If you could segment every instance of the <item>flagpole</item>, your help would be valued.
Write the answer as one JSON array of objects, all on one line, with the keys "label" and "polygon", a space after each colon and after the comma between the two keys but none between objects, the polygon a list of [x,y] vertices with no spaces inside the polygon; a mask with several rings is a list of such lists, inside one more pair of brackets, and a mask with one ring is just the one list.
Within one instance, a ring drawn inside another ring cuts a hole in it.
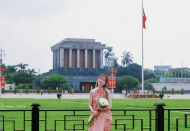
[{"label": "flagpole", "polygon": [[144,13],[143,6],[143,0],[142,1],[142,94],[144,94],[144,51],[143,47],[144,49],[143,42],[143,21],[144,23],[143,18]]}]

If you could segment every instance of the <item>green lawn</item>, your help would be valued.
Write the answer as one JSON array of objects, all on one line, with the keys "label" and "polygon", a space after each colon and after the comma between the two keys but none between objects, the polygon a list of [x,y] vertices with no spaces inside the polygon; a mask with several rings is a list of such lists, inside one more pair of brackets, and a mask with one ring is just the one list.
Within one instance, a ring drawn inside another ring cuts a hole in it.
[{"label": "green lawn", "polygon": [[[18,99],[8,98],[0,98],[0,104],[2,104],[4,105],[4,109],[31,109],[31,104],[33,103],[37,103],[41,104],[40,109],[83,109],[88,108],[88,99],[39,99],[27,98],[23,99],[19,98]],[[114,98],[112,104],[112,108],[116,109],[134,108],[152,108],[156,107],[153,105],[156,103],[164,103],[166,104],[165,108],[189,108],[190,106],[190,100],[188,99],[118,99]]]},{"label": "green lawn", "polygon": [[[2,110],[31,110],[31,104],[34,103],[38,103],[42,106],[38,107],[42,110],[53,110],[84,109],[88,109],[88,99],[29,99],[31,98],[25,99],[16,99],[4,98],[0,100],[0,116],[4,115],[5,120],[16,120],[16,129],[23,129],[23,113],[18,111],[10,112],[1,111]],[[167,105],[163,108],[189,108],[190,110],[190,100],[186,99],[118,99],[114,98],[112,104],[113,102],[112,107],[114,109],[135,109],[144,108],[142,109],[157,108],[153,105],[156,103],[163,103]],[[63,119],[64,115],[71,115],[71,116],[67,116],[67,119],[74,119],[80,120],[81,118],[85,120],[85,124],[87,124],[88,114],[89,116],[89,111],[77,112],[76,113],[77,116],[72,116],[73,112],[69,111],[55,111],[53,112],[49,112],[46,114],[44,113],[46,112],[40,112],[40,119],[43,120],[45,119],[45,115],[46,115],[47,119],[47,128],[53,130],[55,121],[53,120],[58,120],[56,124],[58,128],[57,127],[56,131],[63,131]],[[132,115],[134,115],[136,119],[140,119],[144,119],[144,124],[142,124],[146,127],[149,127],[149,124],[147,116],[149,115],[148,112],[138,111],[131,111],[127,112],[127,116],[123,116],[123,112],[114,111],[112,112],[114,115],[118,115],[117,117],[113,116],[113,122],[115,122],[115,119],[121,118],[124,119],[130,119]],[[174,112],[171,115],[173,121],[171,125],[175,125],[175,121],[174,121],[176,117],[184,117],[184,112]],[[135,121],[135,129],[136,131],[140,131],[141,130],[137,128],[140,127],[140,122],[138,121],[139,120]],[[5,124],[9,127],[5,129],[7,130],[5,131],[12,131],[12,126],[10,121]],[[77,124],[81,124],[81,122],[73,121],[67,122],[67,123],[72,129],[73,123]],[[31,119],[31,112],[27,111],[25,115],[26,120],[27,119]],[[26,131],[30,131],[31,130],[30,125],[31,127],[30,122],[26,122],[26,127],[27,127]],[[124,122],[129,123],[128,127],[131,127],[131,121],[127,121],[123,120],[118,122],[121,124]],[[43,126],[40,127],[40,131],[44,131],[44,121],[42,121],[39,123]],[[182,127],[184,126],[184,122],[180,122],[178,126]],[[190,130],[189,128],[187,129],[179,130],[181,131],[186,131]],[[152,112],[152,117],[154,117],[156,112]],[[112,131],[114,131],[116,127],[112,126]],[[0,129],[1,131],[2,126],[1,122],[0,125]],[[85,131],[87,131],[87,126],[85,126]],[[81,115],[84,115],[84,117],[79,116]],[[2,120],[2,117],[0,117],[0,120]],[[124,126],[120,126],[121,129]],[[81,128],[80,126],[77,128]]]}]

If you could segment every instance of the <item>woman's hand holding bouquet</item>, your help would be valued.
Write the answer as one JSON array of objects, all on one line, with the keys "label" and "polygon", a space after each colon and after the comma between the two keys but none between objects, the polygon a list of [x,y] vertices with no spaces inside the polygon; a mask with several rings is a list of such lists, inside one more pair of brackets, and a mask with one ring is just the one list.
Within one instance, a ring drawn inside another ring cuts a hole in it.
[{"label": "woman's hand holding bouquet", "polygon": [[[98,110],[106,110],[111,109],[109,107],[110,105],[107,99],[102,97],[99,97],[98,99],[98,103],[99,107]],[[92,116],[93,117],[89,119],[88,125],[90,126],[93,122],[97,114],[97,110],[96,112],[92,112],[96,115]]]},{"label": "woman's hand holding bouquet", "polygon": [[106,110],[110,109],[110,107],[109,109],[110,105],[107,99],[102,97],[99,97],[98,99],[98,103],[99,107],[98,110]]}]

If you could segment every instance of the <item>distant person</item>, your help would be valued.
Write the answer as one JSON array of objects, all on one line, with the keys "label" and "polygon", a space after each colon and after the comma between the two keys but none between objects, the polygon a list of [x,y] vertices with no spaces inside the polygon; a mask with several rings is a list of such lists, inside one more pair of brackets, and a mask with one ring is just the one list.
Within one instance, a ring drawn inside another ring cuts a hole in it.
[{"label": "distant person", "polygon": [[20,95],[21,97],[22,91],[22,90],[19,90]]},{"label": "distant person", "polygon": [[41,96],[43,94],[43,90],[41,90]]}]

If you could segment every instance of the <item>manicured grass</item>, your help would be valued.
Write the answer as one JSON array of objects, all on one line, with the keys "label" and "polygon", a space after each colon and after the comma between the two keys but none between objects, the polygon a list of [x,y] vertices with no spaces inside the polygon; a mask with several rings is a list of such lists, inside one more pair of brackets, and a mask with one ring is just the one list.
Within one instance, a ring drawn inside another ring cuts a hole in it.
[{"label": "manicured grass", "polygon": [[[34,103],[38,103],[42,106],[39,106],[40,110],[53,110],[84,109],[88,109],[88,99],[32,99],[30,98],[26,99],[22,99],[2,98],[4,99],[0,99],[0,106],[3,105],[4,106],[3,110],[30,110],[32,109],[31,104]],[[190,100],[186,99],[158,99],[154,98],[156,99],[113,99],[112,109],[135,109],[144,108],[142,109],[157,108],[153,105],[156,103],[163,103],[167,105],[163,107],[165,108],[190,108]],[[73,112],[67,111],[52,111],[54,112],[48,111],[47,114],[47,125],[48,129],[53,129],[54,127],[55,120],[61,120],[56,122],[58,129],[57,127],[56,131],[63,131],[63,121],[64,115],[68,115],[70,114],[72,116],[67,116],[67,119],[78,119],[80,120],[81,118],[85,120],[84,122],[87,124],[87,121],[89,116],[89,111],[77,112],[76,111],[76,115],[84,115],[84,117],[78,116],[74,116],[74,118],[73,117]],[[144,119],[144,126],[149,128],[149,124],[147,116],[150,114],[148,112],[140,111],[128,111],[127,114],[129,116],[125,116],[124,117],[123,112],[116,111],[111,112],[115,115],[119,115],[117,117],[113,116],[113,122],[115,122],[115,119],[121,118],[124,119],[130,119],[132,115],[134,115],[136,119]],[[12,112],[2,112],[2,107],[0,110],[0,115],[4,115],[5,120],[16,120],[16,129],[22,129],[23,127],[23,113],[14,111]],[[184,117],[184,113],[182,112],[175,112],[171,115],[172,121],[172,125],[175,125],[175,121],[174,121],[176,117]],[[70,128],[74,127],[73,126],[73,123],[78,124],[76,123],[81,124],[81,122],[74,121],[68,122],[67,123]],[[139,121],[135,121],[135,130],[139,131],[140,123]],[[40,112],[40,120],[44,120],[45,118],[45,112]],[[130,120],[126,121],[127,120],[119,121],[121,124],[124,122],[128,123],[128,126],[131,127],[131,123],[132,124]],[[13,123],[7,122],[5,126],[7,125],[8,126],[7,131],[11,130],[12,124]],[[25,118],[30,120],[31,118],[31,112],[28,111]],[[39,122],[42,126],[40,127],[40,131],[44,131],[44,121]],[[31,128],[30,122],[26,122],[27,131],[28,130],[32,129]],[[152,117],[154,117],[156,112],[152,112]],[[183,127],[185,123],[180,123],[179,125]],[[116,127],[112,126],[112,131],[114,131]],[[87,130],[87,125],[86,126],[85,124],[85,131]],[[187,131],[189,130],[184,129],[183,131]],[[120,126],[121,129],[124,126]],[[0,126],[0,131],[1,129],[1,124]],[[0,120],[2,120],[1,116]]]},{"label": "manicured grass", "polygon": [[[4,105],[4,109],[31,109],[31,104],[33,103],[37,103],[41,104],[40,109],[88,109],[88,99],[37,99],[27,98],[23,99],[19,98],[18,99],[8,98],[2,98],[4,99],[0,99],[0,104],[2,104]],[[112,104],[112,108],[115,109],[122,108],[120,109],[131,108],[155,108],[154,104],[157,103],[164,103],[166,104],[165,108],[190,108],[190,100],[188,99],[113,99]]]}]

